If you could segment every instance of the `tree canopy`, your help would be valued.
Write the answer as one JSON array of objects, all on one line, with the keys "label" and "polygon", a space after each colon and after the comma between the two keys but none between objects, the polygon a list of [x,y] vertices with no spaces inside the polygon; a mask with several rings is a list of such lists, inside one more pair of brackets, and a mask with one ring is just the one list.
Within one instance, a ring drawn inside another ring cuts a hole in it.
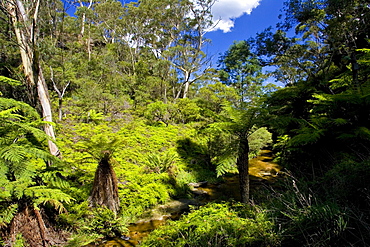
[{"label": "tree canopy", "polygon": [[[278,23],[248,39],[235,41],[219,57],[216,66],[206,48],[210,41],[206,34],[214,27],[212,12],[213,0],[144,0],[138,1],[96,0],[5,0],[0,2],[0,243],[6,246],[82,246],[114,238],[119,242],[133,237],[128,229],[136,222],[163,211],[162,218],[176,215],[174,207],[189,213],[152,233],[142,242],[143,246],[169,246],[178,244],[196,246],[366,246],[370,241],[370,190],[368,179],[370,172],[370,6],[366,0],[286,0]],[[229,183],[239,185],[215,201],[211,190],[222,190]],[[251,167],[257,162],[260,166],[257,173]],[[273,80],[282,87],[269,84]]]}]

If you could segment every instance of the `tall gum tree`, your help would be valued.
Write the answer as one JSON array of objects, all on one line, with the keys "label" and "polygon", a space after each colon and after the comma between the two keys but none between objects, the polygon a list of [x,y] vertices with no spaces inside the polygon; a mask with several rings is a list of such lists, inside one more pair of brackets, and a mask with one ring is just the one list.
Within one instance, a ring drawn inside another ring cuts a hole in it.
[{"label": "tall gum tree", "polygon": [[[31,87],[37,86],[38,97],[42,110],[42,116],[44,121],[53,122],[50,99],[47,86],[44,78],[42,69],[40,65],[39,52],[37,48],[38,34],[38,19],[41,0],[9,0],[1,3],[6,11],[13,26],[14,32],[16,36],[21,56],[26,82]],[[52,155],[59,156],[60,152],[54,141],[55,138],[54,127],[50,124],[44,124],[44,132],[51,138],[48,142],[49,149]]]}]

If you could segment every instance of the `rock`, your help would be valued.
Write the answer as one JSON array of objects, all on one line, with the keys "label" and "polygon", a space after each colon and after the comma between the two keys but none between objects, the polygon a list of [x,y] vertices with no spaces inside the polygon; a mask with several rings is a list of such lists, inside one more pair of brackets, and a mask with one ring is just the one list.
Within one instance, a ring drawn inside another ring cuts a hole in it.
[{"label": "rock", "polygon": [[207,186],[208,182],[209,181],[201,181],[203,182],[193,183],[189,183],[188,186],[191,186],[195,188],[202,187],[203,187]]}]

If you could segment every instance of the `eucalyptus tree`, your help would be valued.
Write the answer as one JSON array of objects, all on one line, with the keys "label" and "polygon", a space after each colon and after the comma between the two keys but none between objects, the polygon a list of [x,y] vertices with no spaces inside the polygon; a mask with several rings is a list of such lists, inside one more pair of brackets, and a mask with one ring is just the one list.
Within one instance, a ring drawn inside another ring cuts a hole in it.
[{"label": "eucalyptus tree", "polygon": [[[252,94],[253,90],[253,87],[258,87],[262,85],[263,77],[262,71],[262,67],[258,58],[250,50],[250,46],[247,41],[239,41],[230,46],[228,50],[220,57],[219,61],[219,65],[220,69],[219,72],[220,80],[227,85],[229,85],[237,89],[240,96],[240,101],[249,101],[254,95]],[[259,90],[256,88],[256,93]]]},{"label": "eucalyptus tree", "polygon": [[[7,15],[13,26],[13,30],[16,36],[16,41],[19,47],[25,78],[25,82],[29,88],[37,87],[38,97],[42,110],[42,115],[45,121],[53,123],[50,99],[48,90],[43,73],[43,70],[40,63],[40,51],[38,44],[40,32],[39,19],[39,13],[42,3],[40,0],[25,0],[23,1],[7,0],[1,2],[2,9]],[[47,135],[51,137],[49,141],[49,148],[51,153],[56,156],[60,156],[60,152],[54,141],[55,137],[54,129],[52,124],[48,123],[44,125],[44,129]]]},{"label": "eucalyptus tree", "polygon": [[142,1],[128,5],[128,13],[124,19],[127,29],[127,37],[137,53],[137,48],[146,47],[153,53],[158,60],[165,60],[159,64],[166,69],[163,72],[167,74],[164,79],[171,78],[171,72],[176,71],[178,77],[178,81],[172,85],[172,92],[173,98],[186,98],[191,84],[201,78],[207,65],[208,61],[202,50],[207,42],[204,36],[207,31],[212,25],[211,10],[214,0],[200,1],[193,1],[185,0],[179,1],[168,0],[164,1]]},{"label": "eucalyptus tree", "polygon": [[185,98],[188,96],[191,84],[199,80],[207,74],[209,68],[209,60],[206,55],[202,50],[209,40],[205,39],[205,35],[209,29],[210,30],[213,25],[211,12],[211,8],[215,0],[197,0],[195,1],[184,1],[187,5],[186,11],[183,14],[183,19],[184,23],[179,31],[180,36],[175,41],[173,45],[167,51],[164,55],[171,63],[181,76],[180,79],[180,86],[177,90],[175,98],[176,99],[180,97]]}]

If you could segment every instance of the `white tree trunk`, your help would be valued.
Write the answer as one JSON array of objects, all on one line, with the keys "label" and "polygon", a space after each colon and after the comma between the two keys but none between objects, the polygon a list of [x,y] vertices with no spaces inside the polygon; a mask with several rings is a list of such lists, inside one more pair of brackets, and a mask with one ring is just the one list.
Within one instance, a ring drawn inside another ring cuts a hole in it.
[{"label": "white tree trunk", "polygon": [[[30,3],[27,5],[30,9],[25,10],[23,2],[19,0],[11,0],[6,3],[7,12],[11,18],[17,40],[20,50],[26,80],[28,84],[37,86],[38,96],[42,109],[42,116],[44,121],[52,122],[52,118],[51,105],[46,83],[41,69],[34,45],[36,41],[37,16],[40,0],[32,1],[33,5]],[[60,152],[57,146],[52,140],[55,140],[55,136],[53,126],[49,124],[45,124],[44,129],[46,134],[52,139],[48,141],[49,149],[52,155],[59,156]],[[34,7],[34,15],[32,16],[32,21],[29,21],[29,16],[32,6]]]}]

